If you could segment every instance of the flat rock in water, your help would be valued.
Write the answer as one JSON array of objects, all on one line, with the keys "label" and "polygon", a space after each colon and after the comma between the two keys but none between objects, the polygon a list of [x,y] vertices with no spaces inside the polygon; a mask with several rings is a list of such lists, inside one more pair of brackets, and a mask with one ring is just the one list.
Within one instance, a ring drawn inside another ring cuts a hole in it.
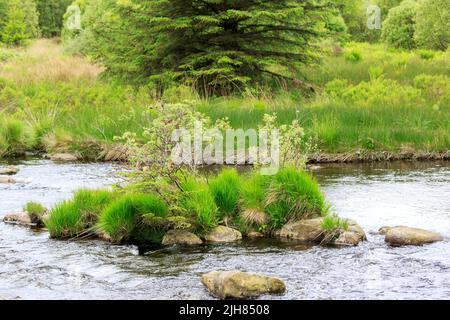
[{"label": "flat rock in water", "polygon": [[78,161],[78,157],[77,157],[74,155],[66,153],[58,153],[60,154],[55,154],[50,156],[50,160],[57,162],[73,162]]},{"label": "flat rock in water", "polygon": [[222,226],[218,226],[205,236],[205,240],[208,242],[223,243],[234,242],[242,239],[242,234],[237,230],[228,227]]},{"label": "flat rock in water", "polygon": [[418,245],[416,246],[432,243],[443,240],[443,236],[438,233],[417,228],[413,228],[404,226],[400,226],[396,227],[384,227],[380,229],[380,233],[385,234],[385,241],[392,246]]},{"label": "flat rock in water", "polygon": [[286,238],[296,240],[304,242],[320,242],[323,238],[323,231],[322,226],[323,218],[317,218],[315,219],[302,220],[295,222],[288,223],[283,226],[279,233],[279,237]]},{"label": "flat rock in water", "polygon": [[188,231],[184,230],[170,230],[164,236],[162,241],[162,245],[198,245],[203,243],[203,241],[196,235]]},{"label": "flat rock in water", "polygon": [[237,271],[213,271],[202,276],[201,281],[211,294],[222,299],[239,299],[252,298],[267,294],[282,294],[287,290],[284,282],[277,278],[243,272]]},{"label": "flat rock in water", "polygon": [[15,182],[17,181],[12,178],[8,176],[0,176],[0,184],[12,184],[17,183]]},{"label": "flat rock in water", "polygon": [[0,175],[14,175],[18,173],[19,171],[19,169],[15,167],[9,167],[5,168],[0,168]]},{"label": "flat rock in water", "polygon": [[36,227],[36,224],[32,222],[30,216],[26,213],[10,213],[5,216],[3,220],[5,223],[19,225],[29,227]]},{"label": "flat rock in water", "polygon": [[255,239],[259,238],[263,238],[266,236],[262,233],[258,232],[251,232],[246,235],[248,238]]}]

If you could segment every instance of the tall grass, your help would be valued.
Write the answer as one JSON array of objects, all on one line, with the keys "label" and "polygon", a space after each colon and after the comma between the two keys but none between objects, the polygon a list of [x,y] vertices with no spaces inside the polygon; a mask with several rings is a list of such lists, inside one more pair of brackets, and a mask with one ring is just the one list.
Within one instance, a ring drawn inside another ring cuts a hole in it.
[{"label": "tall grass", "polygon": [[20,156],[24,154],[28,147],[30,143],[29,137],[27,133],[24,125],[21,121],[13,119],[8,118],[4,116],[0,113],[0,157],[5,157]]},{"label": "tall grass", "polygon": [[236,169],[226,169],[221,171],[218,176],[209,181],[209,187],[218,208],[219,219],[223,219],[229,217],[233,217],[237,213],[239,201],[240,193],[240,185],[241,183],[240,178]]},{"label": "tall grass", "polygon": [[59,238],[68,239],[83,236],[89,236],[95,233],[94,227],[98,220],[99,216],[102,211],[118,194],[105,190],[87,190],[83,189],[76,192],[72,200],[62,202],[50,211],[49,217],[45,220],[45,224],[49,231],[52,238]]},{"label": "tall grass", "polygon": [[141,243],[154,242],[160,242],[165,231],[163,222],[160,218],[165,218],[168,212],[168,208],[164,201],[153,195],[149,194],[128,194],[115,201],[103,211],[99,219],[98,225],[101,230],[110,236],[113,242],[117,243],[128,242],[128,241]]},{"label": "tall grass", "polygon": [[184,213],[194,221],[195,221],[197,230],[201,233],[205,233],[218,225],[218,209],[213,195],[206,182],[201,181],[194,176],[189,176],[181,184],[183,191],[181,195],[180,194],[179,204]]},{"label": "tall grass", "polygon": [[308,173],[292,168],[283,168],[274,177],[267,191],[266,202],[266,210],[270,216],[273,227],[278,228],[285,224],[287,221],[306,219],[324,215],[328,212],[328,207],[325,202],[324,196],[320,190],[317,181]]}]

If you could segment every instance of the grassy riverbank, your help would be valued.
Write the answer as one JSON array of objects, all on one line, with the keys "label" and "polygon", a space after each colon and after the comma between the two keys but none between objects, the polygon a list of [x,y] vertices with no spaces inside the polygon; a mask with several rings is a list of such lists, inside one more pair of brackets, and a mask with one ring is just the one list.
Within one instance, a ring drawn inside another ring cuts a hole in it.
[{"label": "grassy riverbank", "polygon": [[[314,85],[315,92],[307,97],[298,90],[283,90],[271,95],[262,90],[243,92],[239,96],[203,99],[186,88],[178,88],[166,93],[165,99],[174,102],[190,100],[198,110],[215,120],[227,117],[234,128],[257,128],[261,123],[265,113],[276,113],[280,124],[286,124],[297,118],[318,154],[350,154],[361,153],[374,154],[387,151],[391,154],[419,154],[444,153],[450,150],[450,102],[450,70],[447,52],[420,51],[406,52],[387,50],[381,45],[351,44],[342,50],[338,48],[330,49],[322,65],[303,69],[304,76]],[[52,40],[38,40],[25,49],[0,48],[0,157],[14,157],[28,151],[76,153],[86,160],[96,159],[100,153],[114,145],[114,136],[122,136],[124,132],[132,132],[141,137],[143,128],[152,116],[144,112],[156,98],[149,88],[134,88],[112,83],[100,76],[102,68],[89,63],[86,58],[66,55],[59,44]]]}]

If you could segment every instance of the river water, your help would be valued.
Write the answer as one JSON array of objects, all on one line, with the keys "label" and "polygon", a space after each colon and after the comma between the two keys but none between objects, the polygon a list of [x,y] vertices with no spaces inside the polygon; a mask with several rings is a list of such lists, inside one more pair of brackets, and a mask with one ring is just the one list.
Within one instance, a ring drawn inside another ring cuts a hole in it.
[{"label": "river water", "polygon": [[[282,278],[287,283],[287,292],[285,296],[265,297],[271,299],[450,299],[450,162],[412,163],[401,162],[389,164],[323,166],[314,172],[335,212],[344,217],[355,219],[368,232],[368,242],[354,248],[338,248],[307,247],[267,240],[249,241],[231,245],[203,246],[191,249],[176,248],[141,250],[134,246],[115,246],[99,241],[73,242],[50,240],[46,232],[38,232],[0,223],[0,297],[8,299],[211,299],[198,279],[202,273],[214,270],[239,270],[267,274]],[[0,217],[9,212],[19,210],[29,200],[39,201],[48,206],[70,197],[74,189],[82,187],[93,188],[111,185],[122,180],[116,173],[122,169],[109,164],[70,164],[56,165],[49,161],[38,160],[15,163],[21,170],[15,178],[28,181],[12,185],[0,185]],[[384,225],[405,225],[437,231],[444,235],[445,241],[421,247],[392,248],[386,245],[382,236],[375,232]]]}]

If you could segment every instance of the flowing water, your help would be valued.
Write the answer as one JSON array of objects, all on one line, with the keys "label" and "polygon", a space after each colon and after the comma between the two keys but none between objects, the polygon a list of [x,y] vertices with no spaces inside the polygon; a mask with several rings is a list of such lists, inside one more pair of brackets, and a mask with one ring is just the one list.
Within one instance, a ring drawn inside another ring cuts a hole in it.
[{"label": "flowing water", "polygon": [[[282,278],[287,284],[287,295],[263,298],[283,299],[450,299],[450,166],[449,162],[434,163],[402,163],[367,165],[345,165],[325,166],[314,171],[329,201],[337,213],[344,217],[355,219],[368,232],[368,242],[354,248],[336,248],[308,247],[267,240],[249,241],[231,245],[203,246],[190,249],[176,248],[141,250],[133,246],[115,246],[99,241],[73,242],[50,240],[47,234],[0,223],[0,296],[9,299],[211,299],[198,279],[202,273],[214,270],[240,270],[268,274]],[[72,164],[56,165],[48,161],[36,160],[16,164],[22,171],[14,178],[28,181],[12,185],[0,185],[0,216],[19,209],[29,200],[39,201],[48,206],[70,197],[74,189],[82,187],[95,188],[109,185],[121,181],[117,173],[121,169],[108,164]],[[383,225],[405,225],[437,231],[444,235],[445,241],[421,247],[391,248],[385,244],[382,236],[375,233]]]}]

